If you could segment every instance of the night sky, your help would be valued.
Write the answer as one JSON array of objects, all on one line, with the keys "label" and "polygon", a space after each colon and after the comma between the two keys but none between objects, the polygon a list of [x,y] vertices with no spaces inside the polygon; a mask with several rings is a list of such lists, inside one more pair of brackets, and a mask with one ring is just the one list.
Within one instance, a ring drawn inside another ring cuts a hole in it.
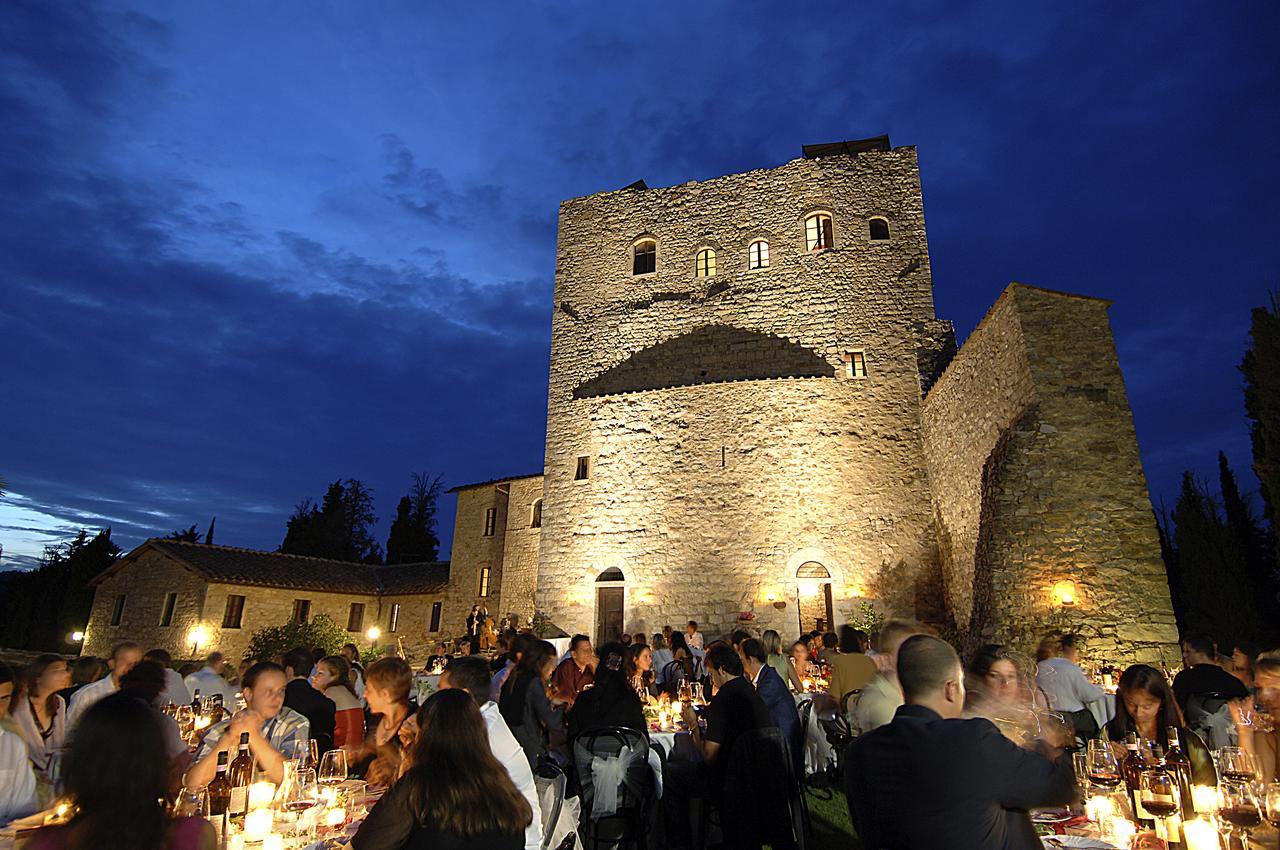
[{"label": "night sky", "polygon": [[[32,566],[44,544],[107,523],[122,546],[217,516],[217,543],[275,549],[294,505],[338,477],[359,477],[374,489],[384,532],[413,470],[442,474],[448,486],[542,468],[557,203],[643,179],[655,187],[780,164],[799,155],[801,145],[889,133],[895,145],[918,145],[938,312],[965,337],[1011,279],[1115,300],[1111,315],[1153,498],[1171,503],[1183,468],[1214,476],[1220,447],[1243,472],[1251,462],[1239,371],[1251,310],[1280,285],[1280,4],[1270,0],[1217,3],[669,3],[249,3],[120,5],[5,0],[0,11],[0,468],[12,492],[0,502],[1,567]],[[442,538],[451,536],[453,498],[442,504]]]}]

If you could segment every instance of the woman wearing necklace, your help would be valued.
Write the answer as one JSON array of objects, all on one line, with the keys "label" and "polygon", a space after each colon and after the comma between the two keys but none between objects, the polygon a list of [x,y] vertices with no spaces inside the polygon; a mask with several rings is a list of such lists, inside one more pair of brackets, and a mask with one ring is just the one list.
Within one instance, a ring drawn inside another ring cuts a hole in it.
[{"label": "woman wearing necklace", "polygon": [[58,763],[66,741],[66,703],[57,692],[70,686],[71,676],[64,658],[53,654],[39,655],[23,672],[21,692],[14,701],[12,713],[21,735],[26,742],[30,759],[37,775],[42,802],[57,779]]}]

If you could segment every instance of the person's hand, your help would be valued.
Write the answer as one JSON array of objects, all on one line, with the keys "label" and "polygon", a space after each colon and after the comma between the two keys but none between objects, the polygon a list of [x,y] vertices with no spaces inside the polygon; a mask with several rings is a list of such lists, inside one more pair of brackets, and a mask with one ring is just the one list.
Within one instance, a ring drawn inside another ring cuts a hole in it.
[{"label": "person's hand", "polygon": [[396,779],[395,771],[385,758],[376,758],[369,766],[365,778],[370,786],[381,787],[388,787]]},{"label": "person's hand", "polygon": [[234,736],[237,742],[241,734],[245,732],[251,733],[262,728],[264,720],[260,713],[251,709],[243,709],[234,714],[229,725],[229,733]]},{"label": "person's hand", "polygon": [[398,731],[398,736],[402,746],[405,751],[411,750],[416,742],[419,731],[419,727],[416,715],[410,715],[401,725]]}]

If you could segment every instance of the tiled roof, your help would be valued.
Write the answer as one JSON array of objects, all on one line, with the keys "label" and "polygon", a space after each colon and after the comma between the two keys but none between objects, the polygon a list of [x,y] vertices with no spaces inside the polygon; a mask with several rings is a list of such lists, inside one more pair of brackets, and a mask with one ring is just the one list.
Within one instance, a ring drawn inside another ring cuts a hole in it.
[{"label": "tiled roof", "polygon": [[373,595],[385,593],[404,594],[428,593],[442,591],[448,582],[449,566],[447,562],[422,563],[390,566],[377,566],[281,553],[151,538],[95,579],[95,583],[115,572],[134,556],[147,549],[156,550],[180,562],[209,581],[243,585]]},{"label": "tiled roof", "polygon": [[451,488],[446,492],[453,493],[465,489],[490,485],[495,485],[518,480],[543,477],[544,473],[540,471],[532,474],[511,476],[473,483],[459,485]]}]

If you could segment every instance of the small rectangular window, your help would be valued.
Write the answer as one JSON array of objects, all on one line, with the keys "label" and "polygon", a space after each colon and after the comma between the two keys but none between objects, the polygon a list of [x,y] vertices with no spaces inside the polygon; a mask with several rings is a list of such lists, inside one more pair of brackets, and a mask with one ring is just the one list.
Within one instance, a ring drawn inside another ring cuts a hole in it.
[{"label": "small rectangular window", "polygon": [[171,627],[176,604],[177,593],[171,592],[165,595],[164,603],[159,624],[162,627]]},{"label": "small rectangular window", "polygon": [[867,377],[865,354],[861,351],[855,351],[846,354],[844,357],[847,377],[858,379]]},{"label": "small rectangular window", "polygon": [[400,611],[400,603],[392,603],[389,622],[389,632],[393,633],[397,631],[398,627],[398,619]]},{"label": "small rectangular window", "polygon": [[634,246],[633,275],[652,273],[656,270],[656,242],[650,241],[642,241]]},{"label": "small rectangular window", "polygon": [[578,456],[574,478],[574,480],[587,480],[589,477],[590,465],[588,456]]},{"label": "small rectangular window", "polygon": [[362,630],[364,617],[365,605],[362,603],[351,603],[349,613],[347,631],[352,632],[358,632]]},{"label": "small rectangular window", "polygon": [[228,595],[225,606],[222,627],[229,629],[237,629],[241,628],[243,611],[245,600],[245,596],[241,595]]},{"label": "small rectangular window", "polygon": [[293,602],[293,609],[291,617],[291,621],[297,623],[304,624],[309,623],[311,606],[311,601],[307,599],[295,599]]},{"label": "small rectangular window", "polygon": [[480,576],[479,597],[487,597],[489,593],[490,573],[490,566],[481,566]]},{"label": "small rectangular window", "polygon": [[110,622],[111,626],[117,626],[121,624],[125,603],[126,595],[122,594],[116,597],[114,604]]},{"label": "small rectangular window", "polygon": [[541,528],[542,524],[543,499],[538,499],[533,503],[531,511],[531,518],[530,527],[536,529]]},{"label": "small rectangular window", "polygon": [[768,267],[770,263],[769,258],[769,247],[768,242],[761,240],[755,240],[749,247],[749,269],[754,270]]},{"label": "small rectangular window", "polygon": [[442,602],[433,602],[431,610],[429,632],[439,632],[440,628],[442,609]]},{"label": "small rectangular window", "polygon": [[483,536],[493,536],[496,530],[496,508],[491,507],[486,510]]}]

